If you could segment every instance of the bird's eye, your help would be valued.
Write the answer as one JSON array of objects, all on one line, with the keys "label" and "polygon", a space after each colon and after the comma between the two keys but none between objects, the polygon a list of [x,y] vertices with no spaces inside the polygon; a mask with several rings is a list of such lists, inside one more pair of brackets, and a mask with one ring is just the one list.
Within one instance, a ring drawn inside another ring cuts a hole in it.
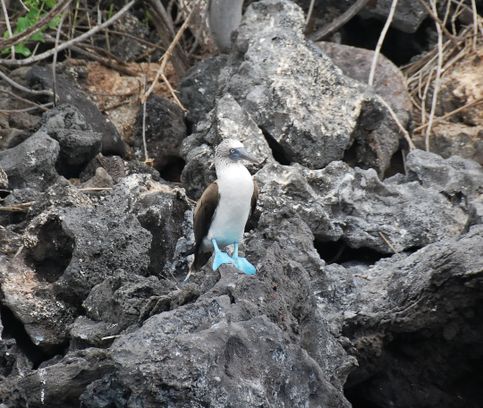
[{"label": "bird's eye", "polygon": [[230,154],[234,154],[236,150],[233,148],[232,147],[229,151]]}]

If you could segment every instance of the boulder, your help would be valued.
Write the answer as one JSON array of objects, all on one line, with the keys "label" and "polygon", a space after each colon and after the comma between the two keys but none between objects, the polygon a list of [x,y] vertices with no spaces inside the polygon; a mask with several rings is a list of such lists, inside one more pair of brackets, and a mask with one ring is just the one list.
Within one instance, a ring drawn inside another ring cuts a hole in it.
[{"label": "boulder", "polygon": [[37,189],[43,191],[57,179],[58,175],[56,171],[55,164],[59,155],[59,146],[58,142],[50,137],[44,131],[39,131],[15,147],[0,152],[0,167],[4,170],[8,177],[10,188],[24,188],[28,187]]},{"label": "boulder", "polygon": [[[395,112],[403,126],[407,126],[411,117],[412,103],[407,89],[406,80],[402,73],[396,65],[383,55],[379,55],[373,87],[375,92],[387,102]],[[342,71],[348,77],[354,79],[363,83],[367,83],[374,54],[373,50],[364,49],[337,43],[321,41],[316,43],[332,60]]]},{"label": "boulder", "polygon": [[261,187],[261,193],[258,205],[262,212],[273,214],[277,219],[286,212],[299,215],[308,224],[319,243],[339,240],[352,248],[369,248],[383,254],[388,254],[426,245],[450,236],[455,237],[462,233],[468,220],[468,214],[459,207],[459,203],[452,204],[446,196],[431,188],[426,188],[417,182],[397,182],[397,178],[383,182],[377,176],[374,170],[353,169],[343,162],[334,162],[322,170],[312,170],[299,166],[282,166],[278,164],[267,165],[255,176]]},{"label": "boulder", "polygon": [[[481,294],[483,273],[483,227],[477,226],[461,237],[446,239],[428,246],[406,257],[396,255],[389,259],[381,260],[358,277],[349,271],[326,271],[334,283],[332,287],[337,289],[330,293],[321,293],[320,303],[326,303],[326,296],[339,299],[343,318],[339,320],[341,333],[348,337],[353,345],[349,351],[358,359],[360,368],[352,373],[346,385],[347,395],[351,400],[374,406],[389,404],[398,407],[409,406],[414,407],[437,406],[458,407],[463,400],[467,406],[476,408],[481,400],[481,390],[476,385],[482,377],[476,367],[483,354],[481,325],[483,298]],[[341,276],[350,277],[344,282]],[[352,290],[346,282],[352,282]]]},{"label": "boulder", "polygon": [[[62,74],[57,74],[56,78],[57,90],[57,95],[59,104],[69,104],[75,106],[83,115],[93,131],[102,134],[102,152],[105,154],[116,154],[122,156],[126,154],[126,147],[117,130],[113,124],[101,113],[97,107],[75,84],[71,79]],[[44,89],[52,89],[53,85],[52,71],[50,67],[35,66],[30,69],[27,75],[27,79],[31,87],[40,87]]]},{"label": "boulder", "polygon": [[42,118],[42,129],[51,137],[59,142],[60,152],[56,165],[58,172],[67,177],[71,177],[78,176],[81,170],[100,152],[102,137],[101,133],[92,131],[90,126],[83,115],[78,109],[71,105],[61,105],[44,114]]}]

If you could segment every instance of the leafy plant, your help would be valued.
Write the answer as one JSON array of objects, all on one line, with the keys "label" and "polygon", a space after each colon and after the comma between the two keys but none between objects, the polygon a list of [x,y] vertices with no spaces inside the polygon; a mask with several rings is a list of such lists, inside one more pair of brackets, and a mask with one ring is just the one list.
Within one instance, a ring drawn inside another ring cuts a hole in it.
[{"label": "leafy plant", "polygon": [[[33,26],[44,16],[46,12],[55,6],[56,0],[24,0],[23,2],[28,10],[27,13],[17,18],[13,35],[21,33]],[[58,25],[60,21],[60,15],[53,18],[44,26],[40,30],[36,32],[26,40],[16,44],[14,48],[12,47],[5,48],[0,52],[5,55],[11,53],[13,49],[15,49],[15,53],[28,58],[32,53],[27,44],[32,41],[37,42],[44,42],[44,31],[47,29],[55,29]],[[9,34],[6,30],[3,34],[3,38],[5,39],[9,38]]]}]

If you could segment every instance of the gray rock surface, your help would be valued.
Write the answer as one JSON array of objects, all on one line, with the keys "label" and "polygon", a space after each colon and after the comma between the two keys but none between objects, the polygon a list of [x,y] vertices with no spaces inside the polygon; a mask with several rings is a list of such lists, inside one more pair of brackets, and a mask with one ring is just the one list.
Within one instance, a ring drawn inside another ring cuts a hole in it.
[{"label": "gray rock surface", "polygon": [[[395,112],[403,126],[407,126],[411,117],[412,105],[406,84],[406,80],[399,68],[382,54],[379,57],[374,80],[374,90],[379,95],[388,103]],[[374,51],[336,43],[323,41],[316,43],[332,60],[342,71],[347,77],[352,78],[363,83],[367,83],[374,54]]]},{"label": "gray rock surface", "polygon": [[[445,158],[457,155],[467,159],[471,159],[476,161],[483,165],[483,120],[481,125],[469,125],[462,123],[454,123],[446,121],[442,121],[434,125],[430,137],[430,150]],[[424,134],[420,134],[414,138],[415,145],[422,149],[425,145]]]},{"label": "gray rock surface", "polygon": [[6,190],[8,187],[8,177],[4,170],[0,167],[0,190]]},{"label": "gray rock surface", "polygon": [[386,182],[381,182],[373,170],[353,169],[343,162],[334,162],[322,170],[312,170],[297,166],[284,166],[273,164],[265,166],[256,176],[263,193],[260,198],[259,206],[263,212],[283,213],[289,211],[302,217],[309,226],[317,239],[323,242],[343,240],[351,248],[370,248],[382,253],[391,253],[415,247],[420,247],[450,236],[455,237],[462,233],[468,220],[468,216],[458,205],[454,205],[443,195],[432,189],[423,187],[417,182],[396,183],[393,179]]},{"label": "gray rock surface", "polygon": [[55,181],[58,176],[55,166],[59,153],[59,146],[58,142],[51,138],[43,131],[39,131],[23,142],[15,147],[0,152],[0,166],[8,176],[10,188],[20,188],[31,187],[42,191]]},{"label": "gray rock surface", "polygon": [[226,66],[228,58],[227,55],[220,55],[212,58],[208,58],[195,65],[188,71],[179,84],[180,98],[183,104],[188,107],[187,118],[189,122],[195,124],[204,119],[205,115],[212,109],[215,103],[218,86],[218,82],[221,70]]},{"label": "gray rock surface", "polygon": [[83,115],[76,107],[67,104],[61,105],[44,114],[42,118],[42,129],[51,137],[59,142],[60,152],[56,166],[60,174],[69,177],[78,176],[79,172],[101,151],[102,133],[92,131],[90,126]]}]

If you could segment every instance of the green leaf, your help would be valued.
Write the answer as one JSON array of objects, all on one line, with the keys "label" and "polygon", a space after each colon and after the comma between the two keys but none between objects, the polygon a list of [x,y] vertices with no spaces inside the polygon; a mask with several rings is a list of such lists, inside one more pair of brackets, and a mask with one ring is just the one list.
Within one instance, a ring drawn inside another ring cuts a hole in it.
[{"label": "green leaf", "polygon": [[61,17],[60,16],[56,16],[48,22],[47,26],[49,29],[53,29],[57,28],[60,22]]},{"label": "green leaf", "polygon": [[27,57],[31,55],[31,52],[29,48],[27,47],[22,43],[15,45],[15,50],[16,54],[19,54],[25,57]]},{"label": "green leaf", "polygon": [[24,31],[32,25],[31,21],[30,20],[27,16],[21,16],[23,17],[19,17],[16,24],[15,33],[20,33]]},{"label": "green leaf", "polygon": [[40,31],[38,32],[33,34],[30,38],[31,41],[43,42],[44,40],[44,34]]}]

